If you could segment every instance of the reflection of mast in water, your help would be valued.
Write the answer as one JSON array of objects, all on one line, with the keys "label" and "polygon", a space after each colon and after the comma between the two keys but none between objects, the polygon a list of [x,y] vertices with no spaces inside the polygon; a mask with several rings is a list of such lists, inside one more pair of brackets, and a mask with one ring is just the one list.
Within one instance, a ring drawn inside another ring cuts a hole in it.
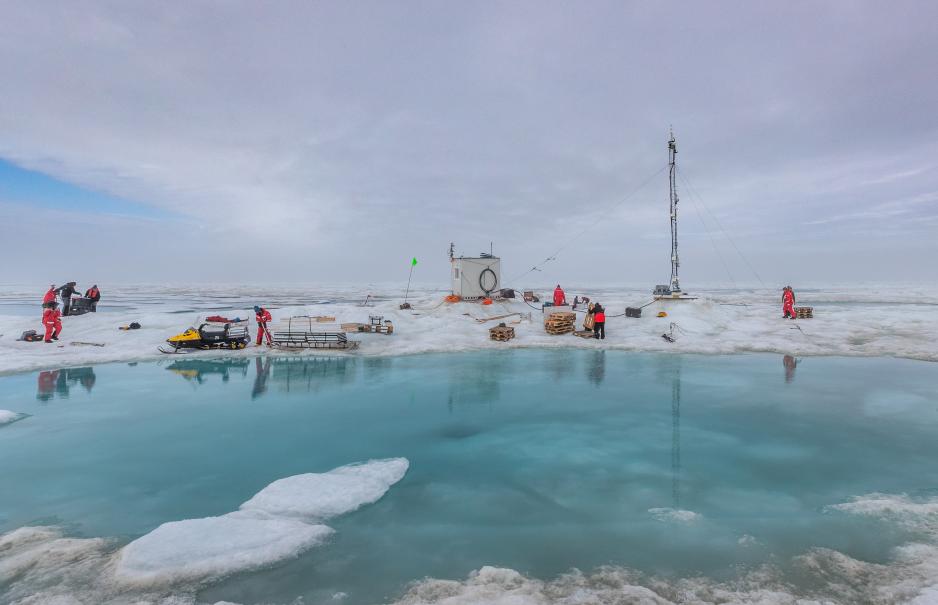
[{"label": "reflection of mast in water", "polygon": [[681,387],[680,368],[679,361],[674,370],[674,374],[672,378],[672,441],[671,456],[672,478],[672,506],[675,510],[680,509],[680,480],[681,464],[680,441],[680,419]]}]

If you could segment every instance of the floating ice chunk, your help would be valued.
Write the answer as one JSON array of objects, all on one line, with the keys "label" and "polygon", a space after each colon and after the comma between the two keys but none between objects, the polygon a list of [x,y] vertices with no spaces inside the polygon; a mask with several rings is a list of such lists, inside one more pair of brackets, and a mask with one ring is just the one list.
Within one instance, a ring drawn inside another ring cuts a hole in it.
[{"label": "floating ice chunk", "polygon": [[871,493],[863,496],[855,497],[849,502],[828,506],[824,510],[878,518],[891,521],[908,528],[918,531],[923,531],[934,537],[938,537],[938,499],[920,500],[915,500],[904,494]]},{"label": "floating ice chunk", "polygon": [[292,476],[273,482],[240,507],[241,511],[261,513],[273,516],[319,521],[350,512],[380,499],[390,487],[402,479],[410,466],[405,458],[394,458],[370,461],[362,464],[344,466],[325,473],[311,473]]},{"label": "floating ice chunk", "polygon": [[313,525],[289,519],[262,519],[231,515],[220,516],[166,523],[124,547],[117,565],[117,575],[128,580],[173,582],[222,576],[241,571],[259,568],[295,556],[325,541],[334,531],[325,525]]},{"label": "floating ice chunk", "polygon": [[222,577],[237,572],[259,568],[296,556],[324,542],[333,532],[332,528],[314,522],[355,510],[380,499],[407,471],[409,464],[403,457],[344,466],[325,473],[304,474],[277,480],[269,485],[234,512],[219,516],[165,523],[122,549],[116,567],[117,576],[128,581],[173,583]]},{"label": "floating ice chunk", "polygon": [[666,508],[652,508],[647,510],[656,520],[660,521],[671,522],[692,523],[698,521],[703,516],[693,511],[680,509]]},{"label": "floating ice chunk", "polygon": [[6,425],[21,419],[26,415],[15,412],[7,410],[0,410],[0,426]]},{"label": "floating ice chunk", "polygon": [[753,536],[748,534],[743,534],[737,541],[737,545],[741,547],[751,547],[759,544],[757,539]]}]

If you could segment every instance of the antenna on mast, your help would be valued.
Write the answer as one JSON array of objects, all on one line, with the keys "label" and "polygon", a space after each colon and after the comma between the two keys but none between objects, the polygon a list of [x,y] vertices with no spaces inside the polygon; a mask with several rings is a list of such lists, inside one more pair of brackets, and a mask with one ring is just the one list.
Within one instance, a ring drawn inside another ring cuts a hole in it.
[{"label": "antenna on mast", "polygon": [[673,127],[669,127],[668,153],[669,157],[669,182],[671,245],[671,274],[669,284],[656,286],[653,292],[655,300],[694,300],[694,297],[687,296],[681,289],[679,281],[679,268],[680,264],[678,250],[677,213],[679,199],[676,182],[676,156],[677,152],[676,141],[673,132]]},{"label": "antenna on mast", "polygon": [[670,206],[671,239],[672,243],[671,258],[671,270],[670,287],[672,294],[681,292],[678,273],[679,265],[677,223],[677,208],[679,200],[676,184],[676,141],[673,132],[673,128],[669,128],[670,137],[668,143],[669,154]]}]

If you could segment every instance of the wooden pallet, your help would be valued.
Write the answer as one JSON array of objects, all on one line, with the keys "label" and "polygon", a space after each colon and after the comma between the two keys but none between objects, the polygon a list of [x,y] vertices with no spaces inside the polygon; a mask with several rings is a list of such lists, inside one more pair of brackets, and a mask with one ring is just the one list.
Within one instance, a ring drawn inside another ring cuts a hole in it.
[{"label": "wooden pallet", "polygon": [[549,334],[554,335],[559,335],[571,333],[575,331],[576,314],[573,312],[558,312],[550,314],[544,322],[545,331]]},{"label": "wooden pallet", "polygon": [[489,335],[491,340],[506,342],[514,338],[515,334],[514,328],[509,326],[496,326],[489,329]]},{"label": "wooden pallet", "polygon": [[575,331],[573,334],[582,338],[587,338],[591,339],[595,338],[595,333],[591,330],[584,330],[580,331]]},{"label": "wooden pallet", "polygon": [[795,314],[798,319],[808,319],[813,318],[813,307],[801,306],[803,307],[794,307]]}]

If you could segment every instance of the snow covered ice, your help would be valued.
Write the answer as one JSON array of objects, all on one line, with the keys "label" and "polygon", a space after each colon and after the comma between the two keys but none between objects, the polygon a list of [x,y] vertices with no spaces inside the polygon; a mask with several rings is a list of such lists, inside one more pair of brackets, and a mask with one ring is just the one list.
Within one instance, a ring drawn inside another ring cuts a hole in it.
[{"label": "snow covered ice", "polygon": [[[215,313],[251,319],[253,328],[253,305],[260,304],[271,310],[274,320],[297,315],[329,315],[341,322],[368,322],[369,315],[382,315],[395,324],[395,335],[351,335],[362,343],[356,354],[367,356],[525,347],[570,347],[717,354],[767,352],[802,355],[889,356],[938,361],[938,289],[922,287],[864,286],[797,290],[798,304],[815,307],[814,320],[782,321],[780,295],[776,289],[692,289],[699,301],[655,302],[644,309],[642,319],[616,317],[627,306],[640,306],[652,300],[648,288],[618,288],[568,287],[568,296],[587,295],[603,303],[609,316],[606,339],[601,342],[546,334],[541,323],[541,311],[517,299],[486,306],[468,303],[442,304],[446,291],[431,288],[411,289],[412,310],[399,310],[402,288],[386,286],[332,286],[243,289],[233,294],[228,288],[130,287],[106,290],[98,313],[65,318],[61,345],[15,341],[24,330],[39,329],[41,287],[4,287],[0,294],[0,373],[157,358],[165,339]],[[491,342],[486,330],[502,320],[515,328],[516,338],[508,343]],[[242,351],[209,353],[214,356],[253,356],[267,349],[252,346]],[[669,344],[660,337],[675,322],[677,341]],[[520,314],[483,324],[474,320],[514,313]],[[137,321],[141,330],[121,331],[116,328]],[[370,293],[372,306],[360,306]],[[667,318],[655,317],[661,309],[669,313]],[[549,288],[535,289],[545,296]]]}]

